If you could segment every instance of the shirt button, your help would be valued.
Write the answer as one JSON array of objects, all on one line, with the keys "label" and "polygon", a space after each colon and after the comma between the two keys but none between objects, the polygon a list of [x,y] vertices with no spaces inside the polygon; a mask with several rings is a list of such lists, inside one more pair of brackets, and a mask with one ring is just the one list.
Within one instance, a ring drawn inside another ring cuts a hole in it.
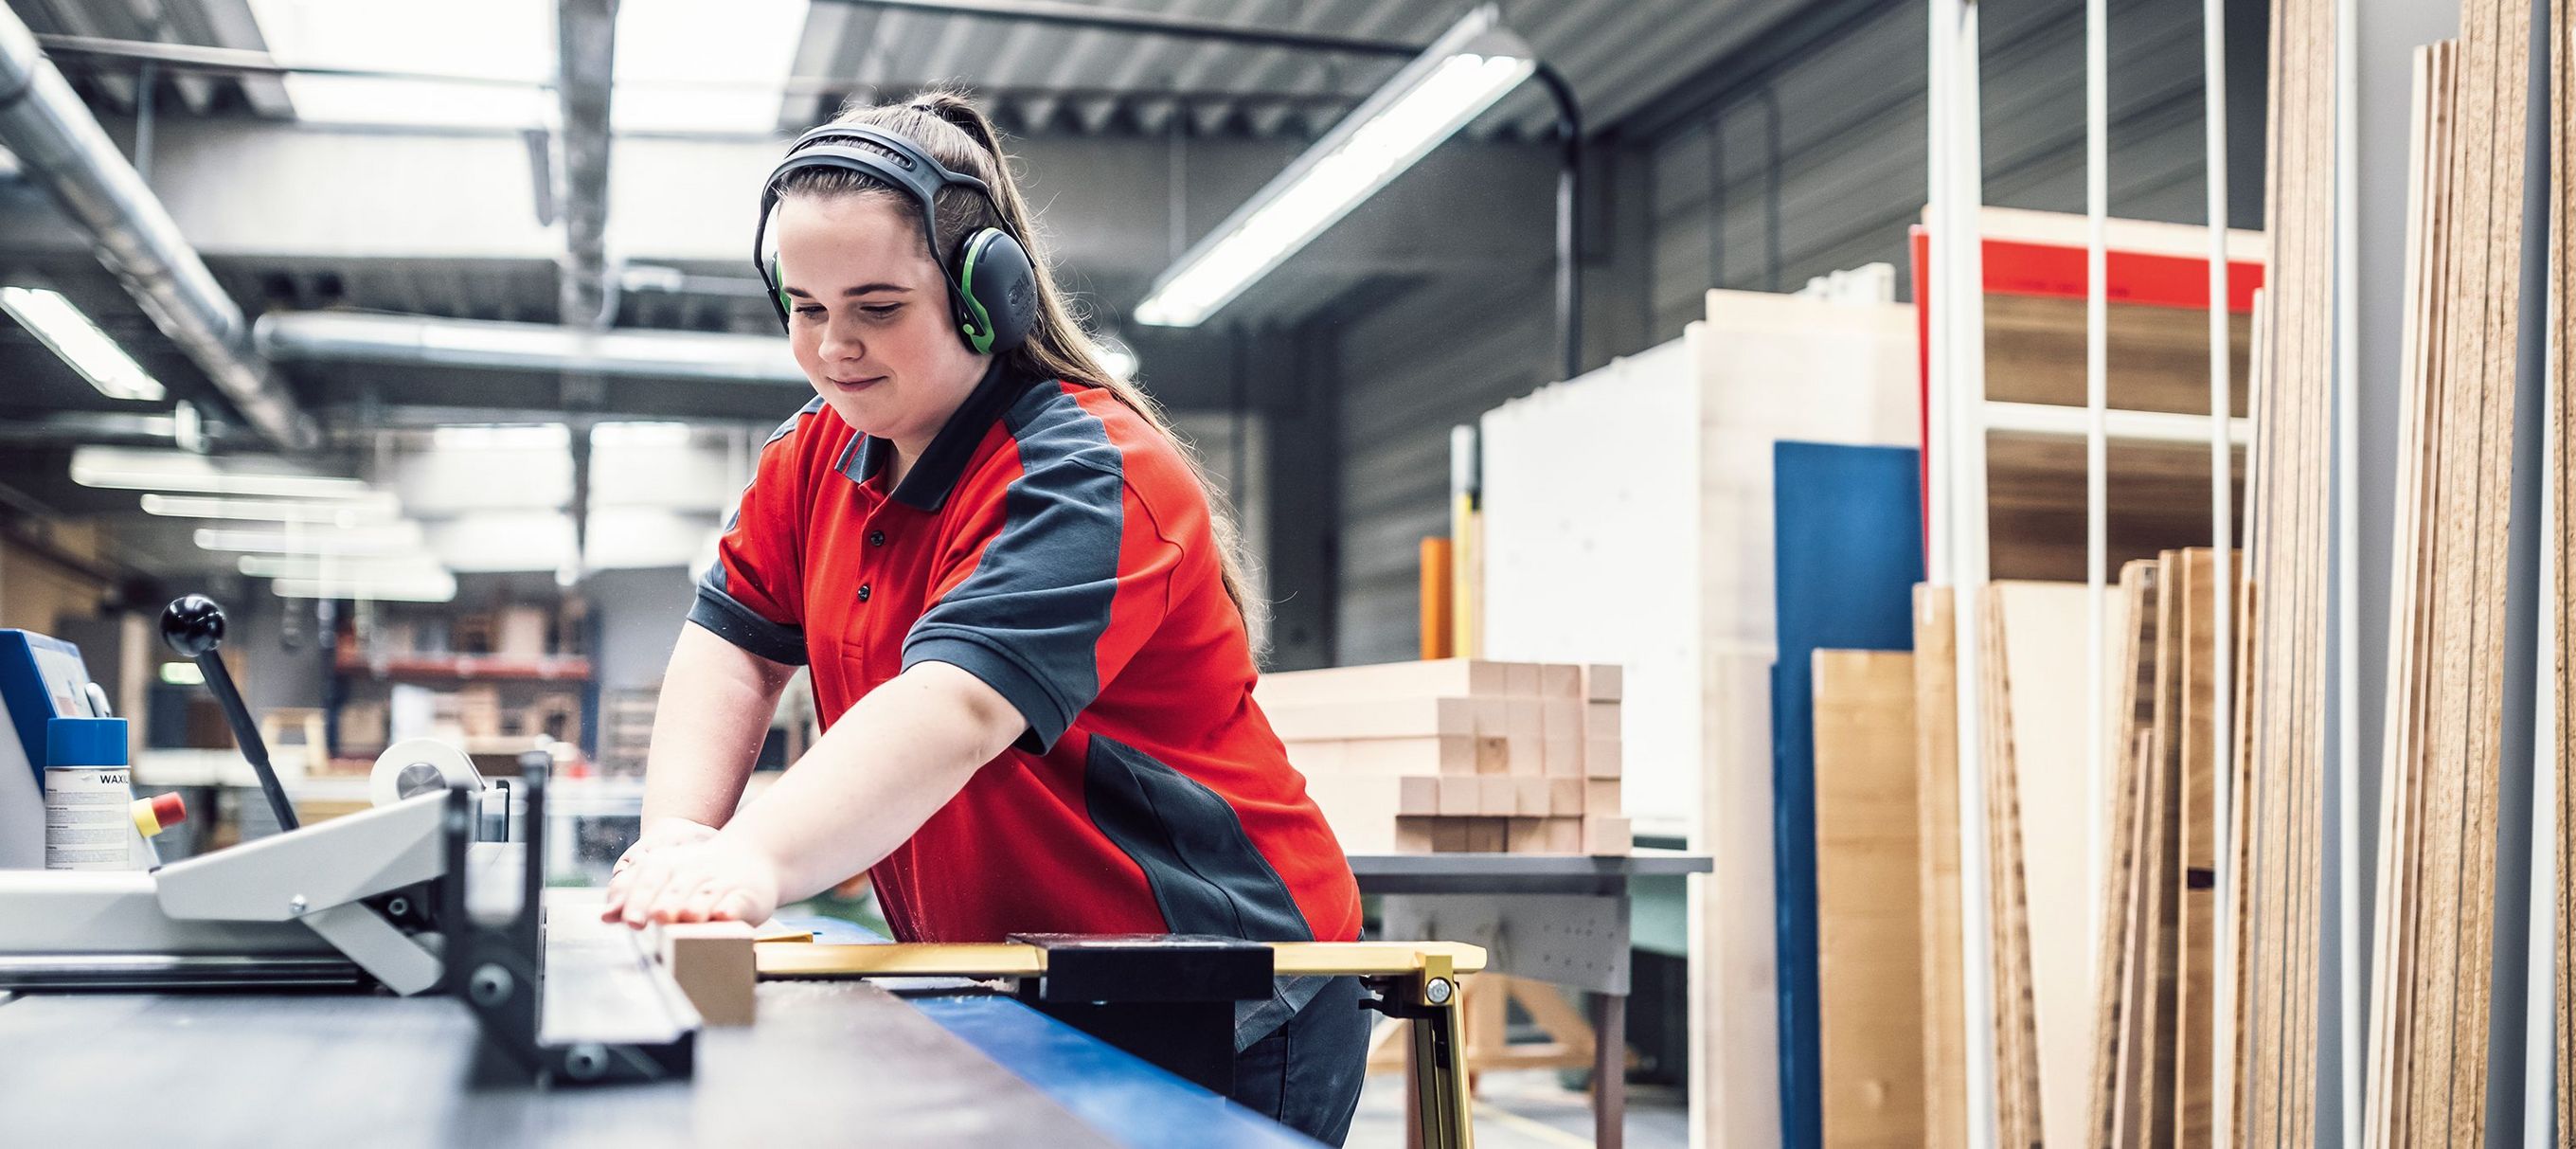
[{"label": "shirt button", "polygon": [[871,595],[871,588],[868,584],[863,584],[858,588],[856,596],[859,602],[864,602],[868,601]]},{"label": "shirt button", "polygon": [[869,546],[882,547],[886,541],[885,531],[880,530],[873,530],[868,537]]}]

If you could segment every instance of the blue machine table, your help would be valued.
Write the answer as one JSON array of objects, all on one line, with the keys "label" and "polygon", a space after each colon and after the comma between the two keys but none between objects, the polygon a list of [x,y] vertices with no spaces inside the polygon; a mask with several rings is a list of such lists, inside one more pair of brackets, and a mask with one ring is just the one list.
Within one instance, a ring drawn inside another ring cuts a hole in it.
[{"label": "blue machine table", "polygon": [[[779,981],[759,984],[760,1020],[750,1027],[706,1029],[699,1037],[692,1080],[540,1090],[514,1065],[494,1063],[471,1014],[455,998],[334,994],[35,994],[0,1000],[0,1112],[7,1112],[5,1142],[30,1145],[489,1146],[600,1145],[622,1148],[854,1142],[881,1146],[1310,1147],[1315,1143],[1003,995],[927,980],[913,983]],[[548,1023],[561,1008],[579,1009],[575,995],[549,995]],[[550,930],[548,964],[564,956]]]},{"label": "blue machine table", "polygon": [[1595,1038],[1593,1109],[1597,1149],[1620,1149],[1625,1112],[1625,1011],[1631,972],[1629,884],[1632,878],[1710,872],[1709,856],[1642,848],[1626,856],[1593,856],[1460,853],[1352,856],[1350,861],[1362,893],[1381,896],[1382,937],[1391,940],[1443,939],[1483,947],[1488,971],[1543,981],[1588,993]]}]

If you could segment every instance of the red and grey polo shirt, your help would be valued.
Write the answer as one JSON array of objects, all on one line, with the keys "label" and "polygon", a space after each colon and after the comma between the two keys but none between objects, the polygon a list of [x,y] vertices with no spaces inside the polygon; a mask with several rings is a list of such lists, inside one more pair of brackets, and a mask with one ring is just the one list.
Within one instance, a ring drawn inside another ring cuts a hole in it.
[{"label": "red and grey polo shirt", "polygon": [[1107,390],[1014,379],[998,368],[986,376],[891,492],[882,475],[892,445],[857,433],[817,398],[774,433],[699,589],[691,620],[756,655],[783,664],[810,664],[817,703],[827,725],[874,687],[921,661],[951,662],[992,686],[1028,720],[1028,731],[871,873],[891,927],[906,941],[987,941],[1022,932],[1192,932],[1261,940],[1353,940],[1361,931],[1358,891],[1344,854],[1251,695],[1256,673],[1244,625],[1225,591],[1206,498],[1175,447]]}]

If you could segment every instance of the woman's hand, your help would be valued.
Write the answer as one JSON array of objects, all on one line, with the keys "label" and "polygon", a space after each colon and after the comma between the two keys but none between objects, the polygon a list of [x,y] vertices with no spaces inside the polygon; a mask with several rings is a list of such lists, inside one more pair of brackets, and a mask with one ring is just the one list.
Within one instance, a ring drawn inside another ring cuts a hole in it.
[{"label": "woman's hand", "polygon": [[644,826],[638,840],[624,852],[613,867],[612,877],[621,875],[646,857],[662,849],[702,842],[716,835],[717,829],[684,817],[666,816],[652,819]]},{"label": "woman's hand", "polygon": [[779,899],[779,868],[775,862],[739,837],[719,833],[700,841],[663,847],[642,858],[610,882],[602,920],[620,921],[639,929],[648,923],[701,922],[711,920],[736,920],[757,924],[771,917]]}]

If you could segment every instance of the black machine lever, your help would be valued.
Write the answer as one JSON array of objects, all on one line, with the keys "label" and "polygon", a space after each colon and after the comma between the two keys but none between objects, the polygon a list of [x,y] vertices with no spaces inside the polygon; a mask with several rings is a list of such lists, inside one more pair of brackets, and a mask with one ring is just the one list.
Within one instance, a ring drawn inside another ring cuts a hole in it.
[{"label": "black machine lever", "polygon": [[190,594],[170,602],[159,621],[162,639],[175,652],[197,664],[207,687],[214,694],[244,756],[252,766],[281,832],[296,830],[301,824],[272,766],[263,737],[218,652],[227,626],[222,607],[207,596]]}]

